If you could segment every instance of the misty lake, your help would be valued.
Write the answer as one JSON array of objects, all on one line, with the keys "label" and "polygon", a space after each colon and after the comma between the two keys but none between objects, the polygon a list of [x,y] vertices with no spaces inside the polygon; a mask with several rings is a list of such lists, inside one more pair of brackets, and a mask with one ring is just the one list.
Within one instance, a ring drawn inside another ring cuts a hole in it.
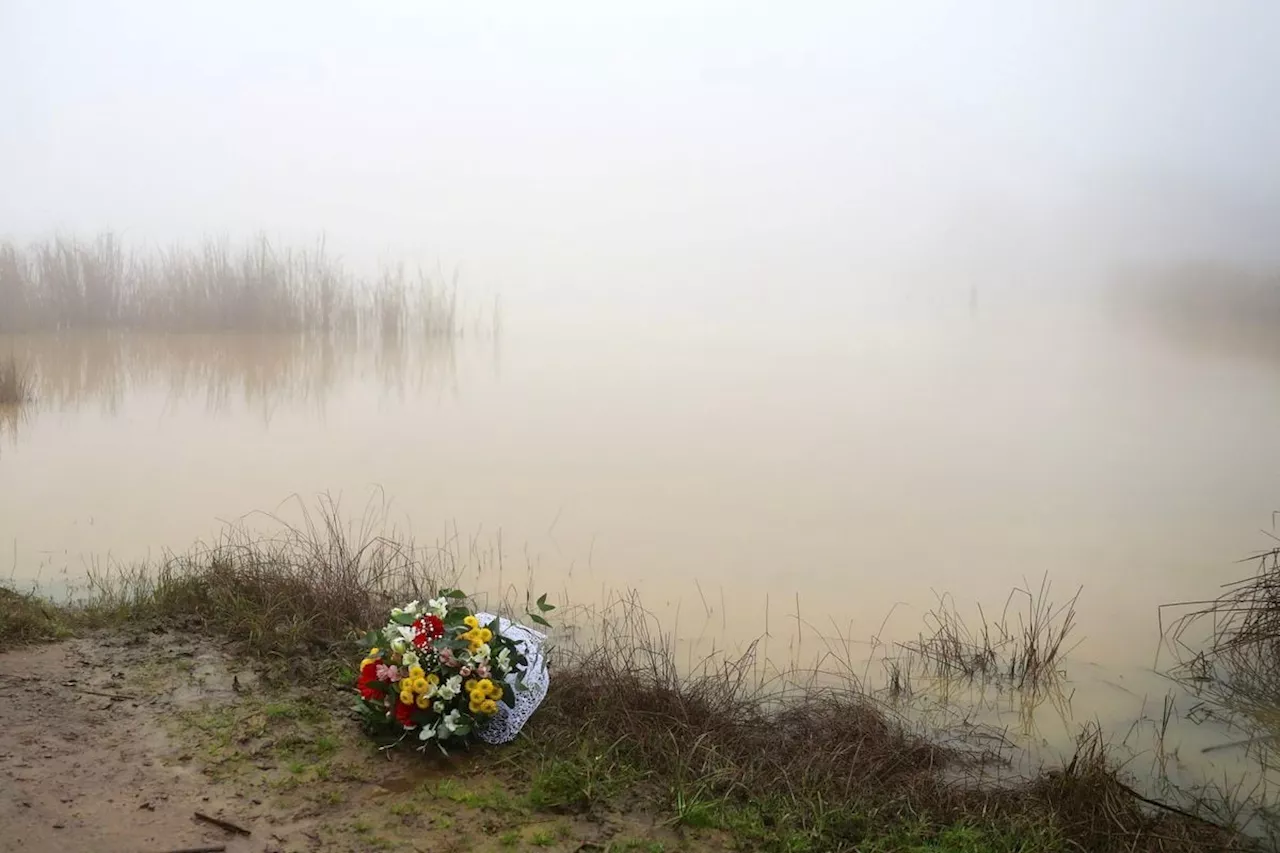
[{"label": "misty lake", "polygon": [[[634,589],[691,662],[715,649],[740,650],[767,633],[767,654],[783,662],[809,659],[838,637],[856,656],[918,636],[926,613],[945,593],[965,615],[1001,610],[1013,588],[1037,588],[1047,576],[1059,604],[1079,591],[1064,696],[1023,732],[1033,745],[1064,750],[1081,719],[1123,732],[1178,690],[1159,674],[1159,604],[1205,597],[1246,570],[1233,561],[1265,546],[1279,467],[1273,445],[1280,414],[1276,362],[1207,350],[1127,325],[1089,305],[1007,309],[968,304],[962,296],[946,307],[879,305],[797,323],[746,310],[718,320],[616,314],[585,323],[512,317],[451,342],[388,342],[364,348],[283,335],[46,335],[9,337],[0,346],[36,369],[39,400],[0,421],[0,537],[12,581],[53,591],[77,586],[88,565],[139,560],[212,538],[223,523],[260,511],[290,517],[295,505],[331,493],[356,518],[373,502],[398,530],[456,557],[470,589],[498,593],[530,586],[588,608]],[[1183,724],[1187,755],[1230,738],[1223,729]],[[1247,760],[1230,752],[1188,758],[1189,770],[1212,775]],[[1004,726],[1008,703],[970,698]]]}]

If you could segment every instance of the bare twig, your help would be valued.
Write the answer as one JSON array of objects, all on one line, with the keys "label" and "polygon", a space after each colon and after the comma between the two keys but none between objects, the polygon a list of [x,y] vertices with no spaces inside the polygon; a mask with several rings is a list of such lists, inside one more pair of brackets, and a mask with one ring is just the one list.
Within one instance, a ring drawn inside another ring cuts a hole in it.
[{"label": "bare twig", "polygon": [[229,821],[213,817],[198,811],[193,813],[196,819],[206,822],[232,833],[247,836],[251,835],[251,831]]}]

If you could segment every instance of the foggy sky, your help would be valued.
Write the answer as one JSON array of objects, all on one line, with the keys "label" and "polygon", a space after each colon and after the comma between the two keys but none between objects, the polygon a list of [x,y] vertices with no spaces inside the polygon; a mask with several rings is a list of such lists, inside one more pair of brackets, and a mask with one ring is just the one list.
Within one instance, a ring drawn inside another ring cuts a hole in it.
[{"label": "foggy sky", "polygon": [[19,239],[113,228],[138,242],[266,232],[287,240],[310,240],[322,233],[355,264],[399,258],[458,268],[466,284],[521,299],[731,298],[790,289],[840,290],[875,272],[1036,267],[1049,259],[1091,270],[1122,256],[1207,255],[1273,260],[1280,214],[1280,4],[1269,2],[835,2],[451,3],[73,2],[0,0],[0,237]]}]

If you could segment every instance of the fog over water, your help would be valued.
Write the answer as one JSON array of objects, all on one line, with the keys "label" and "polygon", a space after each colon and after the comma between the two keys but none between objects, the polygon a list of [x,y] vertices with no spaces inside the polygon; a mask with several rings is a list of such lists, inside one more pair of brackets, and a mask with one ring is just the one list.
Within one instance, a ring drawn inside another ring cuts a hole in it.
[{"label": "fog over water", "polygon": [[748,643],[771,613],[782,657],[796,653],[778,619],[868,639],[891,611],[890,636],[911,640],[937,592],[998,608],[1013,587],[1049,575],[1060,600],[1079,589],[1076,711],[1122,726],[1168,687],[1152,670],[1160,602],[1211,595],[1266,538],[1280,495],[1277,274],[1280,269],[1280,6],[1268,2],[670,3],[73,3],[0,1],[0,244],[113,233],[139,256],[220,239],[315,247],[365,278],[400,264],[456,286],[461,337],[445,342],[402,336],[371,345],[296,336],[26,331],[0,341],[36,371],[38,401],[0,417],[0,552],[12,552],[13,578],[58,585],[94,560],[140,558],[209,537],[223,520],[330,491],[356,509],[379,488],[395,521],[429,543],[456,537],[568,599],[587,603],[636,588],[693,651]]}]

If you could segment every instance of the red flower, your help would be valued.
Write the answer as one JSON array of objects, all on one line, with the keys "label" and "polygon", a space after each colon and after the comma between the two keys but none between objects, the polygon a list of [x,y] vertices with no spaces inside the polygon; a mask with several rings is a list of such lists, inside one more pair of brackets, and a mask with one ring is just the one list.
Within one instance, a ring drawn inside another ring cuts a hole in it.
[{"label": "red flower", "polygon": [[400,701],[396,701],[394,708],[394,714],[396,719],[402,726],[409,727],[414,726],[415,723],[412,718],[412,714],[416,706],[413,704],[406,704]]},{"label": "red flower", "polygon": [[415,647],[420,649],[426,646],[432,641],[445,635],[443,620],[433,614],[428,614],[419,617],[414,623],[415,635],[413,641]]},{"label": "red flower", "polygon": [[383,691],[369,685],[377,680],[376,672],[377,662],[370,662],[362,668],[361,672],[357,681],[357,686],[363,698],[370,700],[377,700],[382,699],[384,695]]}]

